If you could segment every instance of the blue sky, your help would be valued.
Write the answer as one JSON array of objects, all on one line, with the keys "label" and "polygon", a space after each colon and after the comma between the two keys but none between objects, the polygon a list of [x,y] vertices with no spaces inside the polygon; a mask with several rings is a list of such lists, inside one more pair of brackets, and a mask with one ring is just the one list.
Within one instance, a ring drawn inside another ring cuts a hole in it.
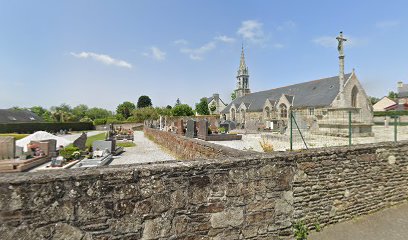
[{"label": "blue sky", "polygon": [[407,1],[306,1],[302,0],[294,1],[131,1],[6,1],[0,0],[0,108],[40,105],[47,107],[64,103],[75,105],[82,103],[114,110],[118,104],[126,100],[136,102],[140,95],[150,95],[155,106],[174,105],[177,98],[192,105],[202,97],[218,92],[227,103],[236,83],[235,77],[239,62],[241,43],[244,42],[247,63],[250,73],[250,87],[253,92],[331,76],[338,74],[338,62],[335,36],[342,30],[349,40],[345,50],[347,73],[354,67],[368,94],[379,97],[396,88],[396,81],[408,81],[408,28]]}]

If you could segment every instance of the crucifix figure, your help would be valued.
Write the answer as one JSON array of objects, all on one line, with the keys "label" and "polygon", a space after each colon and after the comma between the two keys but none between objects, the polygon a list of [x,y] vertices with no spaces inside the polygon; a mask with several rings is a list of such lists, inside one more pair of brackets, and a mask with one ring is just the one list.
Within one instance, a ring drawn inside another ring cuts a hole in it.
[{"label": "crucifix figure", "polygon": [[343,37],[343,32],[340,32],[340,35],[337,37],[336,38],[338,41],[338,48],[339,54],[340,56],[344,56],[344,48],[343,43],[348,40]]}]

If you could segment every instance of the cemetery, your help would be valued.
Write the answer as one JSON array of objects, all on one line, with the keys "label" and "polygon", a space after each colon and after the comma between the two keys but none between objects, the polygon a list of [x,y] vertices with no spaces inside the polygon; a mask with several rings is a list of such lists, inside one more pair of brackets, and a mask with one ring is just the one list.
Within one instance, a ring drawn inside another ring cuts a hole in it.
[{"label": "cemetery", "polygon": [[[32,171],[32,172],[56,170],[60,169],[83,168],[93,167],[107,165],[112,161],[113,157],[118,155],[124,152],[124,147],[117,145],[123,142],[132,144],[133,132],[126,130],[126,134],[123,134],[124,130],[122,128],[122,132],[110,131],[107,133],[100,133],[91,137],[92,143],[88,141],[87,133],[83,133],[73,141],[71,141],[61,136],[54,135],[43,131],[39,131],[25,137],[16,141],[14,137],[10,136],[0,136],[0,172],[5,173]],[[100,135],[105,136],[102,140],[96,140],[101,138]],[[126,137],[117,138],[120,134]]]},{"label": "cemetery", "polygon": [[205,141],[227,141],[240,140],[242,139],[242,135],[230,132],[236,128],[235,122],[229,121],[220,121],[218,116],[211,115],[209,116],[203,116],[187,117],[173,118],[169,119],[164,116],[160,116],[159,121],[148,121],[144,123],[149,127],[159,129],[162,131],[171,132],[178,135],[182,135],[188,138],[196,138]]}]

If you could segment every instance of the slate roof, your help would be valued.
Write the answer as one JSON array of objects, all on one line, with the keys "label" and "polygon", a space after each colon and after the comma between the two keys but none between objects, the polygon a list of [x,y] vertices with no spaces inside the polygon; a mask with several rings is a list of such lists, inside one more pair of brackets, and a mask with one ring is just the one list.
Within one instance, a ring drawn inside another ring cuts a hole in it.
[{"label": "slate roof", "polygon": [[38,116],[32,112],[28,110],[5,109],[0,109],[0,123],[14,123],[33,122],[42,122],[43,120]]},{"label": "slate roof", "polygon": [[[278,102],[282,94],[289,95],[289,101],[293,100],[293,107],[297,108],[306,107],[322,107],[329,106],[338,95],[340,86],[339,81],[339,76],[327,78],[301,83],[279,88],[252,93],[242,97],[237,98],[228,105],[222,112],[223,114],[229,113],[231,107],[234,103],[237,107],[243,102],[249,105],[248,112],[256,112],[263,111],[263,107],[266,100]],[[345,80],[350,79],[351,73],[345,75]]]},{"label": "slate roof", "polygon": [[398,98],[404,98],[408,97],[408,91],[406,92],[399,92],[398,94]]}]

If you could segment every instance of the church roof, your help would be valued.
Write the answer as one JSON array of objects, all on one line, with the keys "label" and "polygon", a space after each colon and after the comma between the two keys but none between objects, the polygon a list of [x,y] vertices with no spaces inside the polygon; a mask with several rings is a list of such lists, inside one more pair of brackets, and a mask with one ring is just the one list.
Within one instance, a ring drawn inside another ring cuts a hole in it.
[{"label": "church roof", "polygon": [[[243,102],[249,106],[247,111],[252,112],[263,111],[264,104],[267,98],[268,100],[278,102],[282,94],[289,95],[293,99],[288,99],[289,101],[293,100],[293,107],[297,108],[306,107],[321,107],[330,106],[330,105],[339,93],[340,86],[339,81],[339,76],[327,78],[301,83],[279,88],[264,91],[256,92],[237,98],[228,105],[221,113],[229,113],[231,107],[234,103],[237,107]],[[350,79],[351,73],[345,75],[345,79]]]}]

